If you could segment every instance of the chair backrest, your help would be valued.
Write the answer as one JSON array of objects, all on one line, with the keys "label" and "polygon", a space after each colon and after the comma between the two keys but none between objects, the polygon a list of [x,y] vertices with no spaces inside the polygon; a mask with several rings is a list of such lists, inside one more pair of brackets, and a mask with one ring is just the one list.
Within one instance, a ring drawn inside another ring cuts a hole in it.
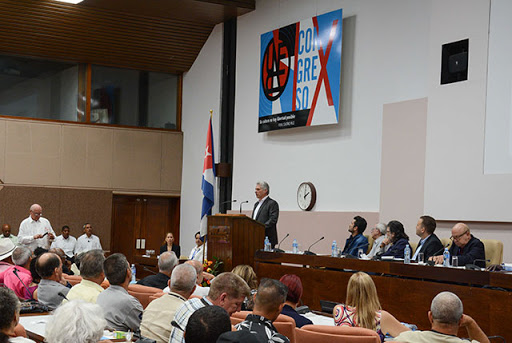
[{"label": "chair backrest", "polygon": [[410,240],[409,243],[411,250],[411,259],[414,254],[417,248],[418,242],[414,242]]},{"label": "chair backrest", "polygon": [[491,261],[486,263],[487,265],[492,264],[501,264],[503,261],[503,242],[493,239],[481,239],[482,243],[484,244],[485,252],[485,258],[490,260]]},{"label": "chair backrest", "polygon": [[296,325],[295,320],[291,317],[281,314],[280,314],[277,319],[273,322],[273,324],[279,333],[289,338],[290,342],[291,343],[295,343],[296,341],[295,331]]},{"label": "chair backrest", "polygon": [[250,311],[240,311],[232,314],[231,317],[237,318],[242,320],[242,322],[246,318],[248,314],[253,313]]},{"label": "chair backrest", "polygon": [[128,293],[138,299],[144,308],[146,308],[149,303],[151,302],[150,297],[156,295],[154,294],[162,293],[162,290],[158,288],[134,284],[130,284],[128,287]]},{"label": "chair backrest", "polygon": [[73,286],[81,282],[82,281],[82,277],[81,276],[73,275],[63,274],[63,278],[67,281]]},{"label": "chair backrest", "polygon": [[445,247],[451,242],[450,238],[440,238],[440,240],[444,247]]},{"label": "chair backrest", "polygon": [[165,294],[166,293],[160,292],[162,293],[157,293],[149,296],[149,303],[150,303],[154,300],[159,298]]},{"label": "chair backrest", "polygon": [[368,240],[368,248],[366,252],[367,255],[371,250],[372,249],[374,240],[371,235],[364,235]]},{"label": "chair backrest", "polygon": [[380,343],[381,341],[379,335],[375,332],[371,330],[362,328],[318,325],[307,325],[295,330],[296,342],[299,343],[322,343],[326,342],[333,343]]},{"label": "chair backrest", "polygon": [[238,324],[242,322],[243,320],[243,319],[231,316],[230,319],[231,323],[233,326]]}]

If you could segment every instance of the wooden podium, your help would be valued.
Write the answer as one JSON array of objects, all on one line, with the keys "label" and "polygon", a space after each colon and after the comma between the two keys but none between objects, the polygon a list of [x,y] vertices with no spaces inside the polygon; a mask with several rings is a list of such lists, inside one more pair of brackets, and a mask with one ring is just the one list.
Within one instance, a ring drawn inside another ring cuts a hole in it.
[{"label": "wooden podium", "polygon": [[207,259],[212,261],[213,257],[218,258],[224,262],[224,271],[231,271],[234,266],[241,264],[247,264],[254,267],[254,256],[256,251],[263,248],[265,236],[265,225],[250,218],[243,214],[217,214],[208,217]]}]

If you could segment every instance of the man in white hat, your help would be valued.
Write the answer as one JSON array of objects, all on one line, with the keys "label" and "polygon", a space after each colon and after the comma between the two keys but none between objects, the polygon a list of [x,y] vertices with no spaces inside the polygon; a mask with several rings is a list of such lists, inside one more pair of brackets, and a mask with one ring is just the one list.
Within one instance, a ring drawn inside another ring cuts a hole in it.
[{"label": "man in white hat", "polygon": [[16,247],[11,240],[7,239],[1,239],[0,242],[0,283],[4,283],[4,277],[3,275],[4,271],[13,265],[13,260],[12,262],[11,256]]}]

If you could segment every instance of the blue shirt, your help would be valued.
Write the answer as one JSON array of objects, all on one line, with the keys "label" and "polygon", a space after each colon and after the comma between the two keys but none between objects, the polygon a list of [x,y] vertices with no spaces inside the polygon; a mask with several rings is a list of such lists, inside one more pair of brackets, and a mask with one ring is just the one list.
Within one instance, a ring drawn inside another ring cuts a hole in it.
[{"label": "blue shirt", "polygon": [[358,249],[362,249],[365,254],[368,248],[368,239],[362,234],[358,234],[355,236],[350,236],[346,241],[345,247],[344,248],[342,254],[346,255],[350,255],[357,256]]}]

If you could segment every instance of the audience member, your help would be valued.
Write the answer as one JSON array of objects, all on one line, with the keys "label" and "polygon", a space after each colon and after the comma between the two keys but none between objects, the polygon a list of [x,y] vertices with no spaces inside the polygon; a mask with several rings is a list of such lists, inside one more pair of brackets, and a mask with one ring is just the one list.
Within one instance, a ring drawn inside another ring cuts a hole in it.
[{"label": "audience member", "polygon": [[[204,272],[204,268],[202,263],[196,260],[189,260],[184,263],[191,265],[196,271],[197,278],[196,281],[196,287],[192,295],[200,297],[203,297],[208,295],[210,287],[202,285],[203,281],[207,276],[211,281],[214,277],[212,274]],[[163,291],[167,293],[171,290],[167,286]]]},{"label": "audience member", "polygon": [[20,299],[32,299],[34,290],[38,287],[32,284],[32,276],[29,269],[30,263],[32,259],[32,252],[27,246],[19,246],[12,252],[12,259],[15,265],[10,267],[4,271],[4,282],[5,286],[13,290]]},{"label": "audience member", "polygon": [[3,275],[4,271],[8,269],[9,267],[13,265],[12,258],[11,259],[12,254],[16,247],[12,242],[11,240],[0,240],[0,283],[3,283]]},{"label": "audience member", "polygon": [[[73,300],[62,305],[55,310],[51,318],[46,325],[45,342],[58,343],[95,343],[99,341],[103,335],[104,329],[106,324],[101,307],[95,304],[88,303],[81,300]],[[105,341],[101,340],[102,343],[112,342],[109,340]]]},{"label": "audience member", "polygon": [[254,309],[252,314],[248,314],[245,320],[235,326],[239,330],[245,330],[254,333],[266,342],[273,343],[273,342],[286,343],[290,342],[286,336],[279,334],[273,324],[281,312],[285,304],[288,291],[286,286],[277,280],[271,279],[262,279],[259,286],[255,299]]},{"label": "audience member", "polygon": [[370,259],[376,256],[380,256],[388,249],[390,245],[386,245],[382,243],[386,237],[386,225],[383,223],[377,223],[371,231],[371,235],[373,239],[373,245],[370,251],[367,255]]},{"label": "audience member", "polygon": [[267,340],[260,339],[260,337],[248,331],[231,331],[223,333],[219,337],[216,343],[267,343]]},{"label": "audience member", "polygon": [[258,286],[258,279],[252,267],[248,265],[238,265],[231,271],[235,274],[241,277],[248,285],[251,291],[250,296],[246,297],[242,305],[242,310],[252,310],[254,305],[254,295],[256,294]]},{"label": "audience member", "polygon": [[[472,235],[468,226],[463,223],[456,223],[451,231],[452,236],[450,237],[453,242],[449,248],[450,256],[458,256],[458,266],[464,266],[468,264],[475,264],[485,269],[485,251],[483,243],[477,238]],[[442,255],[432,257],[436,264],[443,264],[443,255]]]},{"label": "audience member", "polygon": [[110,287],[100,294],[97,299],[97,304],[103,308],[108,327],[115,330],[138,332],[141,321],[143,310],[141,303],[134,297],[129,294],[127,290],[131,280],[131,270],[130,265],[125,256],[119,253],[115,253],[106,258],[104,264],[105,275],[110,283]]},{"label": "audience member", "polygon": [[163,289],[167,286],[172,272],[175,267],[179,261],[174,252],[172,251],[170,252],[165,252],[161,254],[158,260],[159,273],[152,275],[146,277],[138,281],[137,284]]},{"label": "audience member", "polygon": [[363,234],[367,226],[367,223],[365,219],[359,216],[355,216],[351,222],[348,230],[351,234],[349,238],[347,238],[342,254],[347,255],[358,256],[358,251],[360,248],[364,252],[366,252],[368,248],[368,240]]},{"label": "audience member", "polygon": [[287,287],[288,291],[284,307],[281,311],[281,314],[288,316],[294,319],[297,327],[301,327],[305,325],[313,324],[313,322],[305,317],[301,315],[295,310],[300,300],[303,293],[303,288],[301,280],[297,275],[287,274],[283,276],[278,280]]},{"label": "audience member", "polygon": [[465,328],[470,340],[474,343],[489,343],[490,341],[474,319],[463,313],[463,305],[460,299],[454,294],[450,292],[440,292],[432,301],[430,310],[428,313],[428,317],[431,324],[431,331],[412,331],[404,332],[395,337],[395,341],[410,343],[428,343],[445,342],[449,343],[466,342],[468,341],[458,338],[457,335],[459,328]]},{"label": "audience member", "polygon": [[195,241],[196,245],[191,251],[189,255],[189,259],[192,260],[196,260],[202,263],[203,261],[207,256],[206,246],[205,245],[200,236],[200,232],[195,233]]},{"label": "audience member", "polygon": [[169,232],[168,232],[164,241],[164,243],[160,248],[160,255],[167,251],[169,252],[173,251],[176,255],[178,259],[181,255],[181,249],[179,245],[175,244],[174,243],[174,237],[173,233]]},{"label": "audience member", "polygon": [[20,303],[15,293],[11,290],[7,288],[0,287],[0,343],[14,343],[35,342],[31,340],[24,337],[15,337],[15,327],[18,325],[20,308]]},{"label": "audience member", "polygon": [[55,253],[45,253],[37,258],[36,269],[41,278],[37,291],[39,301],[46,305],[51,309],[54,309],[59,306],[64,298],[68,293],[70,289],[66,287],[66,283],[62,277],[62,263],[60,258]]},{"label": "audience member", "polygon": [[38,247],[49,249],[51,243],[55,237],[55,233],[50,223],[46,218],[42,217],[42,207],[37,204],[33,204],[30,208],[30,212],[29,217],[23,220],[20,225],[18,233],[18,237],[19,243],[28,247],[33,251]]},{"label": "audience member", "polygon": [[103,266],[105,259],[102,250],[91,250],[83,255],[80,260],[80,276],[82,277],[82,281],[72,287],[67,296],[68,300],[79,299],[89,302],[95,303],[99,294],[104,290],[100,285],[104,281],[105,277]]},{"label": "audience member", "polygon": [[206,306],[195,311],[190,317],[187,324],[184,335],[186,343],[216,343],[219,336],[225,332],[231,331],[231,324],[230,317],[224,308],[217,306]]},{"label": "audience member", "polygon": [[72,262],[67,257],[67,256],[64,251],[60,248],[52,248],[48,251],[55,254],[61,259],[63,273],[69,275],[74,275],[74,273],[71,269]]},{"label": "audience member", "polygon": [[363,272],[357,272],[350,277],[347,287],[346,303],[334,306],[333,313],[335,325],[340,326],[360,327],[369,329],[375,331],[380,335],[382,340],[388,332],[391,336],[396,336],[402,332],[410,330],[403,325],[392,315],[386,311],[382,310],[381,307],[374,282],[369,275]]},{"label": "audience member", "polygon": [[35,284],[39,284],[41,277],[38,273],[36,269],[36,263],[39,257],[43,254],[48,252],[48,250],[40,247],[38,247],[34,250],[30,264],[29,269],[31,273],[32,277],[32,282]]},{"label": "audience member", "polygon": [[190,264],[183,264],[175,267],[173,271],[169,282],[170,292],[165,294],[159,298],[154,300],[148,305],[144,311],[140,327],[142,336],[156,340],[157,343],[168,343],[172,327],[170,324],[174,319],[176,311],[190,296],[193,292],[196,286],[196,271]]},{"label": "audience member", "polygon": [[394,220],[388,223],[387,228],[387,238],[382,242],[385,244],[391,244],[390,248],[381,255],[384,256],[392,256],[395,258],[404,258],[404,250],[407,244],[409,244],[409,238],[405,231],[402,223],[398,221]]},{"label": "audience member", "polygon": [[419,253],[424,253],[424,260],[422,261],[426,261],[433,255],[438,253],[443,250],[443,245],[439,239],[434,232],[436,228],[436,222],[434,218],[430,216],[425,215],[420,217],[416,226],[416,235],[420,237],[420,240],[413,256],[411,260],[417,261]]},{"label": "audience member", "polygon": [[75,247],[75,254],[78,255],[78,254],[92,250],[103,250],[101,245],[100,240],[97,236],[93,234],[93,229],[91,223],[87,223],[83,226],[84,232],[77,240]]},{"label": "audience member", "polygon": [[2,227],[2,235],[0,236],[0,240],[7,239],[11,240],[12,242],[15,246],[19,244],[17,236],[11,234],[11,228],[9,224],[4,224]]},{"label": "audience member", "polygon": [[205,306],[214,305],[220,306],[226,310],[230,315],[241,310],[241,305],[246,296],[250,295],[250,290],[245,281],[237,275],[229,272],[225,272],[215,277],[212,281],[208,296],[200,299],[193,298],[185,302],[178,310],[175,315],[175,327],[172,329],[169,343],[177,343],[184,342],[183,337],[183,332],[186,327],[189,317],[197,310]]},{"label": "audience member", "polygon": [[54,241],[51,245],[51,248],[59,248],[63,250],[69,260],[72,261],[75,255],[76,238],[70,235],[70,227],[66,225],[61,228],[61,235],[57,236]]}]

